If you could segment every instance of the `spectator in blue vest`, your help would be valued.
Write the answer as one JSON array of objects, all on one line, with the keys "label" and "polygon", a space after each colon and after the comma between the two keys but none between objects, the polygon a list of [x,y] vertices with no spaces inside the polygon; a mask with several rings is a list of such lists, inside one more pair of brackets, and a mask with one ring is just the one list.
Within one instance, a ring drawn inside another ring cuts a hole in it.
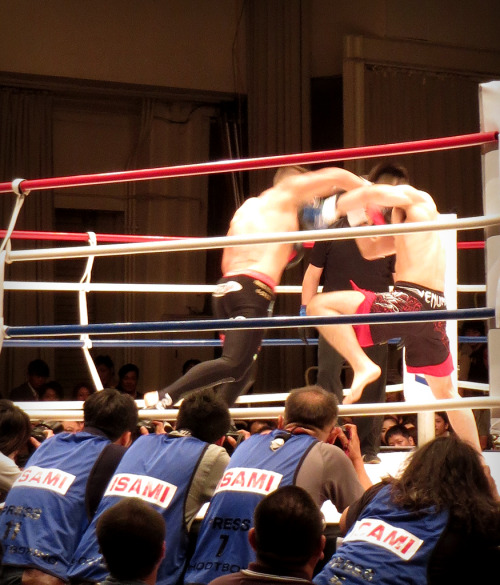
[{"label": "spectator in blue vest", "polygon": [[106,389],[91,395],[84,404],[84,429],[78,433],[59,433],[45,440],[31,456],[21,474],[9,491],[0,520],[0,543],[4,552],[1,585],[39,585],[45,583],[56,585],[65,583],[72,555],[112,474],[131,439],[131,434],[137,424],[137,406],[131,398],[114,389]]},{"label": "spectator in blue vest", "polygon": [[96,536],[96,526],[102,514],[120,500],[138,497],[160,512],[167,524],[166,554],[158,571],[158,582],[162,585],[175,585],[182,575],[189,550],[189,531],[194,520],[204,503],[208,502],[220,479],[229,460],[226,450],[214,443],[226,434],[230,426],[230,414],[225,401],[211,389],[194,392],[186,397],[181,404],[176,422],[176,429],[170,433],[161,432],[162,426],[157,427],[159,432],[140,436],[129,449],[118,466],[99,505],[95,518],[84,534],[75,552],[69,575],[75,582],[100,582],[107,574]]},{"label": "spectator in blue vest", "polygon": [[487,583],[498,570],[500,555],[500,505],[498,493],[493,480],[479,452],[468,443],[454,436],[436,438],[425,444],[410,455],[409,462],[399,478],[387,477],[366,491],[359,501],[353,504],[343,512],[340,523],[344,539],[329,562],[313,580],[316,585],[364,585],[369,582],[387,585],[429,585]]}]

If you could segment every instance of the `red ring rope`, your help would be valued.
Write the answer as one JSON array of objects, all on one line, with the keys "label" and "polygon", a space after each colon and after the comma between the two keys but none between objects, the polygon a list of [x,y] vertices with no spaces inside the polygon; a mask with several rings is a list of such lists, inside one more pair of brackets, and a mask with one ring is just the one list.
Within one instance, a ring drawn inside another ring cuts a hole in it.
[{"label": "red ring rope", "polygon": [[[408,154],[426,151],[441,150],[486,144],[490,142],[498,142],[498,131],[492,131],[451,137],[373,146],[360,147],[257,158],[214,162],[118,172],[72,176],[55,178],[28,180],[22,180],[20,186],[21,192],[88,185],[94,185],[174,177],[212,174],[233,171],[252,170],[287,165],[315,163],[378,157],[397,154]],[[12,182],[2,182],[0,186],[0,193],[8,193],[13,191]]]},{"label": "red ring rope", "polygon": [[[16,230],[11,235],[11,239],[38,240],[44,241],[48,240],[57,241],[88,241],[89,237],[88,233],[54,232],[28,231]],[[164,241],[186,239],[193,239],[193,238],[174,236],[156,236],[116,234],[96,234],[96,241],[99,243],[138,243],[148,241]],[[483,249],[485,245],[484,241],[465,241],[457,243],[457,249]],[[303,242],[304,248],[312,248],[315,242]],[[0,238],[6,237],[7,230],[0,230]]]}]

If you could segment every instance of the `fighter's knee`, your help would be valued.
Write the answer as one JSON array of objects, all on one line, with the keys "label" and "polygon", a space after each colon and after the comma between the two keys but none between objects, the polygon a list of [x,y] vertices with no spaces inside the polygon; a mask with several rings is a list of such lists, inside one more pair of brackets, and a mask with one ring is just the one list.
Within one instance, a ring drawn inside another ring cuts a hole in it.
[{"label": "fighter's knee", "polygon": [[315,295],[309,302],[307,305],[306,309],[306,313],[308,316],[312,316],[316,315],[320,313],[320,309],[321,303],[320,295]]}]

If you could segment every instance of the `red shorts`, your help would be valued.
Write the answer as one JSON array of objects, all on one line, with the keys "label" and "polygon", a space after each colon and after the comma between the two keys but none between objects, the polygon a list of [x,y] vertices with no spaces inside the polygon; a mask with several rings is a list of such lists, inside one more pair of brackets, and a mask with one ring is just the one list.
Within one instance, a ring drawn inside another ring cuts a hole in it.
[{"label": "red shorts", "polygon": [[[438,377],[443,377],[452,373],[454,368],[449,348],[449,341],[446,331],[446,324],[444,320],[434,322],[424,322],[353,325],[361,347],[382,343],[395,338],[401,338],[406,350],[405,358],[408,372],[432,375]],[[355,284],[351,283],[354,289],[363,293],[365,298],[356,311],[357,314],[410,312],[421,311],[446,310],[446,303],[442,292],[426,289],[412,283],[400,281],[396,283],[392,292],[375,293],[358,288]]]}]

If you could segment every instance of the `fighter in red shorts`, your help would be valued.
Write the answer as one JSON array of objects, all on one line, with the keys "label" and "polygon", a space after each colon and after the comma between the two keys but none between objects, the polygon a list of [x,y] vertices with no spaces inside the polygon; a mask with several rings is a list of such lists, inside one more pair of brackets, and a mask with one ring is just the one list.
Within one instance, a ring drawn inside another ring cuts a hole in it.
[{"label": "fighter in red shorts", "polygon": [[[370,260],[396,253],[395,276],[395,291],[391,294],[378,294],[358,289],[325,293],[313,297],[307,308],[307,315],[341,315],[440,309],[446,309],[443,295],[446,260],[442,239],[438,231],[408,233],[392,236],[364,237],[356,240],[363,256]],[[453,369],[444,322],[362,326],[356,327],[347,324],[318,326],[320,333],[351,364],[354,374],[350,395],[345,397],[344,404],[357,403],[365,386],[380,376],[380,368],[367,357],[361,347],[394,337],[402,337],[407,349],[407,361],[410,371],[423,374],[435,397],[439,399],[458,399],[459,395],[450,376]],[[337,215],[342,216],[356,211],[359,218],[357,225],[367,224],[428,222],[439,220],[439,214],[431,195],[407,185],[389,185],[376,184],[359,187],[337,199]],[[456,433],[480,450],[478,435],[474,417],[470,409],[448,411],[451,423]]]}]

